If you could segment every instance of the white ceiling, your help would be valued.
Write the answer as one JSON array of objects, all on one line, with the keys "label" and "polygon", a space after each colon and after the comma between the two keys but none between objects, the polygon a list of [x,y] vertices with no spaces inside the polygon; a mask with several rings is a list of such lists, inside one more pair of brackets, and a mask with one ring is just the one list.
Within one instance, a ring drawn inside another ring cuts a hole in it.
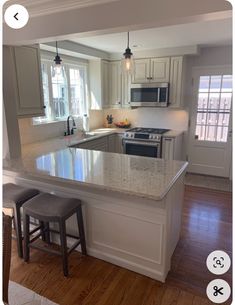
[{"label": "white ceiling", "polygon": [[[148,29],[130,32],[130,46],[134,52],[134,50],[142,51],[143,50],[148,50],[196,45],[204,46],[215,45],[223,45],[232,43],[232,18],[220,20],[205,21],[194,23],[190,23],[172,26]],[[78,38],[73,39],[72,41],[91,47],[111,53],[118,53],[123,52],[126,47],[127,33],[119,33],[95,36],[92,37]],[[132,46],[137,45],[137,48]]]}]

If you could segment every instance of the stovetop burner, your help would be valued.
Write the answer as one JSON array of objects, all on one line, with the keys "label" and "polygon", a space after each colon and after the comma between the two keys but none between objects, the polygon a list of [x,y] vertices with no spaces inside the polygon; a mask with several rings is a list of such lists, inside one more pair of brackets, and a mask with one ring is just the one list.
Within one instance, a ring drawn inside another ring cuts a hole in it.
[{"label": "stovetop burner", "polygon": [[140,133],[153,134],[163,134],[169,131],[169,129],[165,129],[151,128],[145,128],[137,127],[135,128],[129,129],[128,132]]}]

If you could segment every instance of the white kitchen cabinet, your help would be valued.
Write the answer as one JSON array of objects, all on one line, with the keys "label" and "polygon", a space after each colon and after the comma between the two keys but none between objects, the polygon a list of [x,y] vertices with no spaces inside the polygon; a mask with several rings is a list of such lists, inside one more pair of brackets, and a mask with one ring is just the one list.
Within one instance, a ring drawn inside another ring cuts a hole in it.
[{"label": "white kitchen cabinet", "polygon": [[40,50],[38,46],[19,46],[15,47],[9,47],[10,49],[11,57],[6,59],[12,61],[11,65],[13,68],[13,70],[8,72],[15,74],[12,77],[12,90],[15,90],[16,94],[16,99],[17,115],[20,117],[28,117],[41,116],[45,115],[44,108],[45,108],[44,103],[42,81],[41,69],[40,54]]},{"label": "white kitchen cabinet", "polygon": [[102,98],[102,102],[103,108],[108,108],[109,106],[109,72],[109,62],[107,61],[102,60],[101,64],[102,82],[102,95],[101,93]]},{"label": "white kitchen cabinet", "polygon": [[132,83],[138,83],[159,82],[169,82],[170,62],[170,58],[166,57],[167,58],[157,58],[139,59],[135,59],[135,72],[132,79]]},{"label": "white kitchen cabinet", "polygon": [[112,134],[112,135],[107,136],[108,140],[108,152],[112,152],[115,153],[116,151],[116,134]]},{"label": "white kitchen cabinet", "polygon": [[169,99],[170,107],[173,108],[179,108],[183,107],[182,85],[183,81],[182,82],[183,74],[183,58],[182,56],[178,56],[176,57],[171,57],[170,77],[170,94]]},{"label": "white kitchen cabinet", "polygon": [[151,82],[169,82],[170,64],[170,58],[154,58],[150,60],[151,66]]},{"label": "white kitchen cabinet", "polygon": [[181,134],[175,137],[163,137],[162,150],[162,158],[166,160],[182,160],[182,151],[183,137],[183,133],[181,133]]},{"label": "white kitchen cabinet", "polygon": [[130,93],[131,81],[131,76],[128,74],[124,75],[122,75],[122,99],[121,104],[122,108],[130,108],[130,101],[131,97]]},{"label": "white kitchen cabinet", "polygon": [[72,147],[77,148],[82,148],[92,150],[94,150],[106,152],[108,151],[108,139],[105,135],[104,137],[92,140],[90,140],[86,142],[72,146]]},{"label": "white kitchen cabinet", "polygon": [[142,83],[149,82],[150,72],[150,59],[136,59],[134,60],[135,66],[135,72],[133,76],[132,82],[135,83]]},{"label": "white kitchen cabinet", "polygon": [[116,146],[115,151],[116,153],[120,153],[120,154],[124,153],[123,148],[123,135],[122,133],[120,134],[116,134]]},{"label": "white kitchen cabinet", "polygon": [[120,61],[114,61],[109,63],[109,106],[112,108],[119,108],[121,107],[122,93],[121,70]]}]

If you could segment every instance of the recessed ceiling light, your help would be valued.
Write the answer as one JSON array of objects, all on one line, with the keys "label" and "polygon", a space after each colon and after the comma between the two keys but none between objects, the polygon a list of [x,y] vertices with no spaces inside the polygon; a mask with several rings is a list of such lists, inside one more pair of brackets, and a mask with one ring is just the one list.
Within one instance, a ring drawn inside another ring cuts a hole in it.
[{"label": "recessed ceiling light", "polygon": [[138,48],[142,46],[143,45],[141,45],[136,44],[131,46],[134,48]]}]

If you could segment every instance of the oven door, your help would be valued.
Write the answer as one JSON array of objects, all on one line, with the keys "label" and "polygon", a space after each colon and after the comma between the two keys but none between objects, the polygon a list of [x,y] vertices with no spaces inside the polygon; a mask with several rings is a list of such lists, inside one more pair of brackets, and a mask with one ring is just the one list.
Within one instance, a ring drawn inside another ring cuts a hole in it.
[{"label": "oven door", "polygon": [[150,157],[156,158],[160,158],[161,156],[161,144],[159,143],[154,142],[136,141],[128,140],[124,140],[124,152],[125,154]]}]

